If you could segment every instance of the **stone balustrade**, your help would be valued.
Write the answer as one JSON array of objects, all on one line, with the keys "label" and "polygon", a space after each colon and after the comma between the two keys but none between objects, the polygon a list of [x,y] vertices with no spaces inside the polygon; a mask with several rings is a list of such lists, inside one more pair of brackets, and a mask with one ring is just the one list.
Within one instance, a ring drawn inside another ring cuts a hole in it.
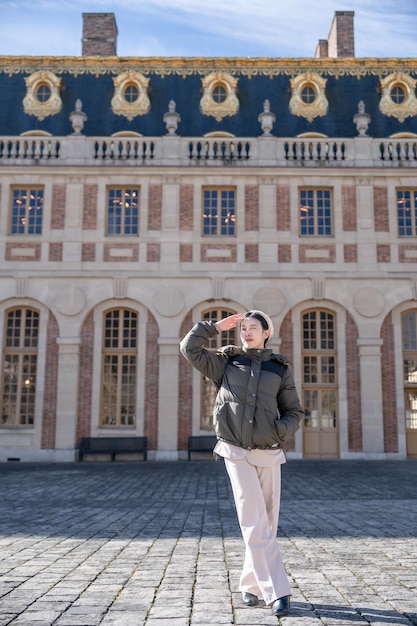
[{"label": "stone balustrade", "polygon": [[38,137],[0,136],[0,165],[57,165],[64,166],[121,165],[128,164],[165,167],[214,166],[275,167],[297,167],[302,166],[321,167],[417,167],[417,138],[398,138],[376,139],[368,137],[342,138],[279,138],[270,136],[255,138],[232,138],[210,137],[190,138],[173,136],[153,137],[88,137],[80,135],[63,137]]}]

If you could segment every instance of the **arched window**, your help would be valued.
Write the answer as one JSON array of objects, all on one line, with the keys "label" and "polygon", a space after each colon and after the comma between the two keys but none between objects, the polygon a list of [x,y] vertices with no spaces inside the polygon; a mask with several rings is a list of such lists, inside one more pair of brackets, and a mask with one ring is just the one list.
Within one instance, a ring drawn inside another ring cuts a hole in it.
[{"label": "arched window", "polygon": [[[212,417],[214,404],[216,396],[216,389],[212,381],[201,375],[201,395],[200,430],[212,430],[213,425],[213,421]],[[236,329],[231,329],[222,332],[211,338],[208,347],[213,351],[218,349],[223,346],[237,343]],[[203,312],[202,319],[205,321],[210,321],[215,322],[236,313],[236,311],[223,308],[213,308]]]},{"label": "arched window", "polygon": [[30,308],[13,308],[6,313],[4,335],[1,405],[1,427],[26,427],[34,425],[35,417],[35,403],[37,368],[39,325],[39,312]]},{"label": "arched window", "polygon": [[411,310],[402,314],[402,340],[404,383],[405,423],[406,427],[407,454],[410,457],[417,458],[417,310]]},{"label": "arched window", "polygon": [[306,312],[302,318],[303,385],[303,403],[305,411],[304,424],[304,457],[338,457],[337,383],[336,324],[335,315],[329,311],[319,309]]},{"label": "arched window", "polygon": [[136,414],[137,360],[138,352],[137,339],[138,317],[137,313],[129,309],[113,309],[104,313],[103,328],[102,363],[101,408],[100,423],[101,427],[119,427],[134,428],[136,424]]}]

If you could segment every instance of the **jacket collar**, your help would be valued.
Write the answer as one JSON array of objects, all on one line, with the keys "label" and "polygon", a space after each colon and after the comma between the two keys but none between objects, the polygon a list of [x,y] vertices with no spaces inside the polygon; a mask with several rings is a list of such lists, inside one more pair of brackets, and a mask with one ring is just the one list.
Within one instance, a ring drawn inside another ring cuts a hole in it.
[{"label": "jacket collar", "polygon": [[219,348],[218,353],[222,354],[228,358],[238,355],[244,355],[252,359],[265,361],[268,360],[273,360],[285,365],[288,364],[288,359],[284,355],[272,352],[272,349],[267,348],[261,349],[249,349],[245,350],[244,348],[233,345],[230,345]]}]

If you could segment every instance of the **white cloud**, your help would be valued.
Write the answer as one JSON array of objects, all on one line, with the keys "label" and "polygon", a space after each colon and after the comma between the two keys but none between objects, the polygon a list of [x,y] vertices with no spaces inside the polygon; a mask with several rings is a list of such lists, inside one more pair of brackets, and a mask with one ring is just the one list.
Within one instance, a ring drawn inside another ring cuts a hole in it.
[{"label": "white cloud", "polygon": [[274,0],[270,2],[258,3],[253,0],[237,0],[227,3],[223,0],[77,0],[36,0],[0,0],[0,54],[27,54],[26,48],[30,47],[34,54],[81,54],[82,12],[114,12],[119,29],[118,52],[121,56],[139,55],[174,56],[313,56],[317,40],[327,38],[335,10],[355,10],[356,56],[417,56],[417,0],[320,0],[320,11],[312,0]]}]

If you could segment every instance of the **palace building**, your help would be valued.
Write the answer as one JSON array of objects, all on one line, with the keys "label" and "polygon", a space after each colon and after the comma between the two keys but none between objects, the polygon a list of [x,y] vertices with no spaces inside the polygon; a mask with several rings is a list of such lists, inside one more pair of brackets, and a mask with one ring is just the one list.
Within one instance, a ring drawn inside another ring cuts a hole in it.
[{"label": "palace building", "polygon": [[[273,319],[276,331],[271,347],[289,357],[305,412],[304,424],[287,447],[289,458],[382,459],[417,458],[417,59],[354,57],[354,12],[336,11],[327,40],[321,39],[312,58],[193,58],[117,57],[117,25],[113,13],[83,13],[82,55],[78,57],[0,57],[0,314],[1,384],[0,461],[74,461],[81,436],[147,436],[150,460],[186,459],[187,437],[212,433],[213,385],[190,367],[179,353],[179,341],[198,319],[216,319],[253,308],[265,310]],[[232,332],[221,334],[211,348],[239,341]]]}]

